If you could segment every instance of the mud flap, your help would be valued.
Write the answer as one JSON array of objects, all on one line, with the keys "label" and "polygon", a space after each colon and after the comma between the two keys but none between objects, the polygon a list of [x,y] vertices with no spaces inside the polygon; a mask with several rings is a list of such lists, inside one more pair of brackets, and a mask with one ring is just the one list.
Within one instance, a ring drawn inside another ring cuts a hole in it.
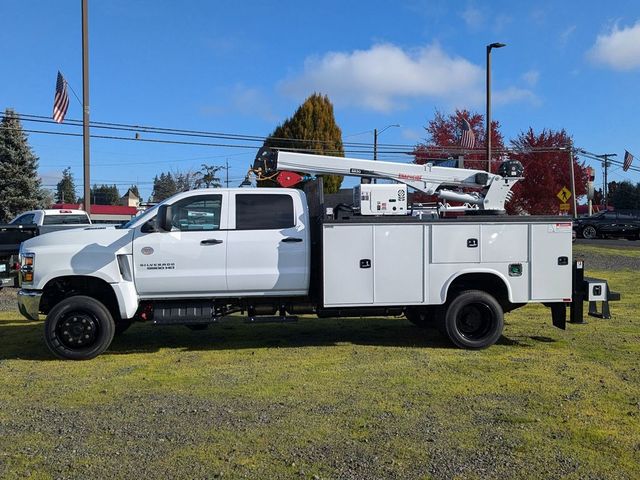
[{"label": "mud flap", "polygon": [[564,330],[566,329],[566,304],[561,302],[555,303],[545,303],[544,305],[550,308],[552,316],[552,323],[554,327]]}]

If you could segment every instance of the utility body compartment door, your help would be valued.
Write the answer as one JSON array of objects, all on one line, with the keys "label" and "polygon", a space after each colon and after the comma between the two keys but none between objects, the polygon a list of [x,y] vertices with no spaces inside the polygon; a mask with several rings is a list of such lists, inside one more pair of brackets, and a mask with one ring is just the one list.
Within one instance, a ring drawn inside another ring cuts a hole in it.
[{"label": "utility body compartment door", "polygon": [[531,244],[531,260],[530,264],[531,280],[531,299],[538,301],[557,301],[570,300],[572,296],[572,225],[570,221],[546,224],[532,224],[530,240]]},{"label": "utility body compartment door", "polygon": [[372,304],[374,296],[373,243],[373,225],[336,225],[334,226],[325,226],[323,230],[323,260],[324,282],[324,305],[343,305],[354,304],[361,305]]},{"label": "utility body compartment door", "polygon": [[324,306],[410,305],[423,303],[426,290],[425,285],[426,279],[425,256],[428,251],[427,227],[413,224],[405,225],[391,224],[365,225],[361,224],[339,225],[323,225],[323,268]]}]

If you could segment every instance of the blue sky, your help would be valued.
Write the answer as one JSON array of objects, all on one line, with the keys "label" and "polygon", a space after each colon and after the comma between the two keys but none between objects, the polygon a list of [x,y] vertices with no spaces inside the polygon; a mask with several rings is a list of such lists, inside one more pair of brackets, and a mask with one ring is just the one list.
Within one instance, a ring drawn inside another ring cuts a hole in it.
[{"label": "blue sky", "polygon": [[[596,153],[616,152],[620,160],[626,148],[640,158],[639,95],[635,92],[640,82],[640,3],[636,1],[494,2],[400,1],[247,2],[90,0],[91,120],[265,136],[294,111],[304,98],[316,90],[328,94],[335,106],[336,116],[346,141],[372,142],[372,129],[398,123],[402,127],[385,130],[379,142],[411,145],[425,136],[423,127],[437,109],[447,113],[459,106],[484,113],[485,44],[507,42],[508,47],[493,52],[493,118],[499,120],[507,140],[525,129],[564,128],[574,137],[575,145]],[[2,70],[0,77],[0,108],[36,115],[51,115],[56,73],[59,68],[75,91],[82,95],[80,0],[0,1],[3,23],[0,35]],[[123,192],[129,183],[138,183],[145,199],[150,195],[152,177],[162,171],[198,169],[201,163],[230,164],[231,186],[240,183],[256,149],[166,145],[95,139],[92,143],[92,183],[117,183]],[[53,185],[66,165],[71,167],[80,191],[82,174],[82,138],[30,134],[30,142],[40,159],[40,173],[45,184]],[[610,179],[640,181],[639,174],[613,167]],[[60,131],[80,131],[69,126],[28,124],[24,127]],[[80,119],[83,111],[73,96],[67,118]]]}]

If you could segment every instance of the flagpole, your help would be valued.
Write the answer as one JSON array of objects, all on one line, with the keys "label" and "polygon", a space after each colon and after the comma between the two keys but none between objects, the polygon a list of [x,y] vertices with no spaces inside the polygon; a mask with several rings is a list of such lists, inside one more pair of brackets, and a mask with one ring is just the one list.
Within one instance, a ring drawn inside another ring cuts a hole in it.
[{"label": "flagpole", "polygon": [[89,60],[88,55],[89,51],[88,44],[88,0],[82,0],[82,55],[83,77],[83,165],[84,187],[84,208],[88,215],[91,211],[90,200],[90,145],[89,116],[90,109],[89,96]]}]

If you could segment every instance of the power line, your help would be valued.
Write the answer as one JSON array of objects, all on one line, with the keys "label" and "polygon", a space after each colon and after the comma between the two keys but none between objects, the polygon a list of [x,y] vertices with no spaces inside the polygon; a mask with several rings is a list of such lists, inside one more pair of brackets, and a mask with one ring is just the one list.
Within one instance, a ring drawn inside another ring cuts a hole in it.
[{"label": "power line", "polygon": [[[160,134],[182,136],[212,138],[231,140],[238,140],[258,142],[263,142],[267,140],[274,140],[288,142],[327,143],[335,143],[329,140],[274,137],[216,132],[148,126],[107,122],[99,122],[93,121],[90,125],[94,128]],[[48,117],[39,115],[21,114],[17,115],[22,121],[52,124],[59,125]],[[365,147],[372,147],[374,144],[359,142],[345,142],[342,146]],[[65,125],[70,126],[77,127],[82,125],[81,121],[72,119],[65,119]],[[404,144],[378,144],[382,147],[411,147],[410,145]]]}]

